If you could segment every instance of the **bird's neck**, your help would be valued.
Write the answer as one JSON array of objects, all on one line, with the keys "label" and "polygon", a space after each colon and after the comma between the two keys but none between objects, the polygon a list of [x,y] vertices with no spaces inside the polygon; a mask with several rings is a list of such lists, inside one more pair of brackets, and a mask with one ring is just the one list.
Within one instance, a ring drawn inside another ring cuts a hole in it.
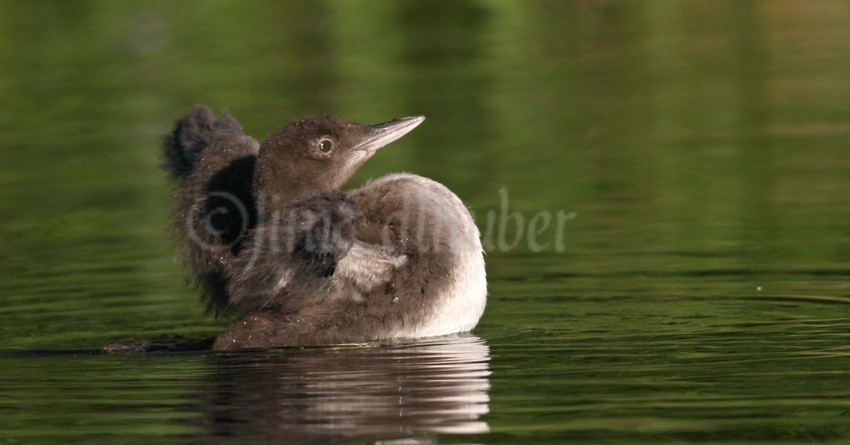
[{"label": "bird's neck", "polygon": [[253,184],[255,199],[258,206],[257,210],[261,221],[270,221],[283,215],[287,208],[314,193],[320,191],[302,181],[298,181],[290,175],[280,174],[280,170],[275,169],[267,165],[258,165]]}]

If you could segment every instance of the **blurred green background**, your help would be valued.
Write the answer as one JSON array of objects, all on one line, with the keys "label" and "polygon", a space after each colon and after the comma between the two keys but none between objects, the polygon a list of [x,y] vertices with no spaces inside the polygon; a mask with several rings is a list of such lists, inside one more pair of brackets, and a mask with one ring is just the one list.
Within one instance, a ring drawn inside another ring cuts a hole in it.
[{"label": "blurred green background", "polygon": [[[517,426],[563,412],[563,390],[527,387],[526,401],[542,396],[550,410],[523,418],[501,395],[530,378],[500,367],[536,346],[564,358],[561,347],[588,333],[622,341],[605,344],[618,359],[630,361],[638,332],[689,338],[683,349],[701,349],[701,333],[735,325],[743,330],[707,349],[738,346],[756,356],[777,338],[793,342],[808,334],[815,345],[790,343],[780,350],[820,351],[831,360],[807,362],[814,372],[830,375],[824,390],[841,402],[813,415],[824,439],[848,437],[846,368],[849,309],[850,222],[850,3],[839,1],[354,1],[283,2],[1,1],[0,12],[0,337],[4,348],[92,349],[115,339],[172,333],[196,337],[216,335],[227,321],[204,318],[194,290],[185,287],[167,229],[172,190],[159,166],[159,143],[174,121],[195,103],[229,109],[248,132],[260,140],[293,119],[325,112],[368,124],[419,113],[428,116],[425,124],[369,161],[349,185],[393,171],[410,171],[445,183],[472,208],[487,246],[490,302],[477,332],[494,350],[494,384],[491,426],[501,433],[483,441],[510,440]],[[534,235],[543,250],[529,243],[529,220],[544,212],[571,215],[560,230],[552,224]],[[564,363],[543,362],[543,350],[525,369],[550,371],[554,386],[566,380]],[[775,352],[763,361],[764,370],[804,363]],[[493,218],[506,211],[522,214],[524,226]],[[807,392],[808,375],[795,382],[798,398],[819,398]],[[778,428],[793,437],[794,425]],[[671,358],[658,353],[659,367]]]}]

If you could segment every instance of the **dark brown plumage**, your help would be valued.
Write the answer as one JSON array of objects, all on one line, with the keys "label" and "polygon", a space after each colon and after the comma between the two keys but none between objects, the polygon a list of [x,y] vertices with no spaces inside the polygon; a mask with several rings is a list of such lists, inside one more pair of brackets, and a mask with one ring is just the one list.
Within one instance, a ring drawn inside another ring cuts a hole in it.
[{"label": "dark brown plumage", "polygon": [[180,253],[204,293],[209,310],[219,313],[232,308],[242,316],[213,344],[215,349],[346,343],[446,334],[471,329],[480,317],[487,296],[479,235],[466,208],[455,195],[438,183],[410,174],[388,175],[347,194],[338,189],[379,148],[404,135],[422,121],[421,117],[401,119],[373,126],[363,126],[326,115],[293,122],[260,145],[242,132],[240,125],[226,112],[217,120],[206,107],[197,106],[179,122],[165,144],[166,168],[177,181],[175,224],[181,239]]},{"label": "dark brown plumage", "polygon": [[257,215],[252,186],[259,145],[254,139],[244,134],[238,122],[226,110],[218,120],[207,107],[195,105],[189,114],[177,121],[173,133],[167,137],[164,143],[165,168],[179,184],[175,194],[174,228],[181,236],[179,255],[185,261],[189,278],[195,280],[201,290],[208,311],[218,315],[226,311],[230,305],[226,291],[227,280],[226,267],[239,254],[245,235],[257,225]]}]

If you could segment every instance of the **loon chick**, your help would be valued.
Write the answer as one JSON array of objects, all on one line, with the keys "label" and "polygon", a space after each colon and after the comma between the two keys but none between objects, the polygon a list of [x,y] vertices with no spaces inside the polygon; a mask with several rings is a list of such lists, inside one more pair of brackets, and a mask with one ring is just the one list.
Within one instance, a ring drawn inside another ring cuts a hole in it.
[{"label": "loon chick", "polygon": [[213,350],[355,343],[436,336],[468,331],[476,325],[486,305],[486,277],[479,233],[468,210],[454,193],[435,181],[408,173],[389,174],[348,192],[338,190],[378,149],[400,138],[421,123],[425,117],[409,117],[367,127],[331,116],[313,117],[293,122],[261,144],[244,133],[236,120],[226,112],[217,119],[209,108],[197,105],[177,123],[164,145],[166,169],[177,183],[174,226],[181,239],[179,253],[204,296],[209,311],[219,314],[234,310],[240,317],[214,341]]}]

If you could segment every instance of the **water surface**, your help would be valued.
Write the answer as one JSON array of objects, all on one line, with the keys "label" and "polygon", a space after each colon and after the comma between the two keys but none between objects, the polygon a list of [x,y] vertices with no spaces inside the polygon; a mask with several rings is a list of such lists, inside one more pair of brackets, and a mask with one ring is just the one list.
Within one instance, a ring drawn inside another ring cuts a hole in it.
[{"label": "water surface", "polygon": [[[362,443],[407,439],[425,443],[847,443],[850,438],[850,151],[850,7],[842,2],[503,2],[182,2],[171,5],[86,0],[82,2],[4,2],[0,7],[0,156],[0,340],[0,443],[98,442],[147,443],[279,441]],[[294,118],[327,112],[370,124],[417,113],[429,118],[420,128],[374,157],[351,181],[352,186],[391,171],[411,171],[445,183],[471,207],[484,236],[490,293],[487,311],[473,335],[379,348],[347,347],[238,354],[186,353],[103,355],[90,353],[115,340],[171,334],[200,339],[218,334],[228,322],[204,317],[195,292],[185,286],[167,229],[171,189],[159,167],[158,145],[173,121],[195,103],[230,109],[249,133],[261,139]]]}]

